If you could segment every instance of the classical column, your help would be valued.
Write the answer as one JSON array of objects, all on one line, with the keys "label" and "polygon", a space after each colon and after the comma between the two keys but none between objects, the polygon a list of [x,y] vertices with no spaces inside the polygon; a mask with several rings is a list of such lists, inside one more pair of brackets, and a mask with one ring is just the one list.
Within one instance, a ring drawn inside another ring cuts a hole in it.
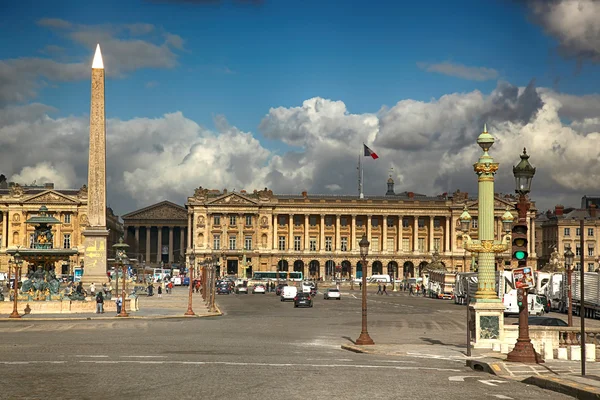
[{"label": "classical column", "polygon": [[387,246],[387,223],[388,215],[383,215],[382,218],[382,222],[383,226],[382,230],[383,230],[382,250],[385,252],[389,250],[389,251],[393,251],[393,247],[392,249],[388,249]]},{"label": "classical column", "polygon": [[[63,248],[62,224],[58,224],[56,225],[55,226],[55,231],[53,245],[54,248]],[[64,215],[60,212],[56,212],[56,218],[60,221],[62,222],[62,215]],[[26,229],[25,231],[25,235],[27,235],[27,231]],[[27,240],[29,240],[29,237],[27,236]]]},{"label": "classical column", "polygon": [[124,226],[124,230],[123,239],[125,243],[127,243],[128,233],[128,228],[129,228],[128,226]]},{"label": "classical column", "polygon": [[140,253],[139,238],[139,230],[140,230],[139,226],[135,226],[135,246],[136,258],[139,258]]},{"label": "classical column", "polygon": [[413,252],[417,252],[418,248],[418,218],[419,217],[415,216],[413,218]]},{"label": "classical column", "polygon": [[276,250],[278,249],[277,240],[278,242],[278,216],[277,214],[273,214],[273,249]]},{"label": "classical column", "polygon": [[184,228],[180,226],[179,228],[180,230],[180,253],[181,259],[183,259],[185,255],[184,247],[185,245],[185,232]]},{"label": "classical column", "polygon": [[145,262],[149,264],[151,263],[151,226],[146,226],[146,241],[145,245],[146,255]]},{"label": "classical column", "polygon": [[433,216],[429,216],[429,230],[428,234],[429,238],[429,247],[428,251],[430,252],[434,251],[434,218]]},{"label": "classical column", "polygon": [[371,228],[372,224],[372,215],[367,215],[366,229],[367,239],[371,244],[371,249],[372,249],[375,251],[379,250],[377,249],[373,249],[373,248],[372,243],[372,232]]},{"label": "classical column", "polygon": [[445,252],[449,252],[450,250],[450,220],[447,216],[445,219],[445,235],[444,233],[445,245],[444,250]]},{"label": "classical column", "polygon": [[450,223],[449,242],[449,251],[454,251],[455,243],[456,239],[455,234],[455,220],[453,216],[452,215],[448,218],[450,219]]},{"label": "classical column", "polygon": [[7,239],[8,233],[7,234],[7,229],[8,211],[7,213],[6,211],[2,213],[3,220],[2,218],[2,234],[1,232],[2,239],[0,245],[1,248],[6,248],[8,243]]},{"label": "classical column", "polygon": [[287,217],[289,218],[288,223],[288,229],[289,227],[288,236],[288,247],[289,251],[293,251],[294,249],[294,242],[293,244],[294,236],[294,214],[291,214]]},{"label": "classical column", "polygon": [[309,219],[310,215],[309,214],[305,214],[304,229],[304,251],[308,251],[310,248],[309,239],[310,241],[309,234]]},{"label": "classical column", "polygon": [[210,225],[214,219],[212,214],[211,213],[207,213],[206,218],[204,225],[204,236],[203,243],[200,243],[200,246],[205,249],[207,249],[211,246],[209,246],[210,240]]},{"label": "classical column", "polygon": [[158,226],[158,230],[157,247],[157,253],[156,262],[159,263],[161,262],[162,252],[162,226]]},{"label": "classical column", "polygon": [[320,214],[320,236],[319,251],[323,251],[325,247],[324,245],[325,235],[325,214]]},{"label": "classical column", "polygon": [[336,224],[335,229],[336,233],[335,240],[335,251],[340,251],[341,249],[341,237],[340,233],[341,221],[341,216],[340,214],[336,214]]},{"label": "classical column", "polygon": [[169,263],[173,263],[174,262],[173,247],[173,231],[174,227],[173,226],[169,226],[169,239],[168,246],[169,246],[168,250],[169,252],[168,257],[168,261]]},{"label": "classical column", "polygon": [[84,259],[85,275],[81,278],[84,284],[106,281],[107,261],[108,231],[106,225],[106,135],[105,102],[105,73],[100,48],[98,44],[92,63],[90,125],[88,163],[88,177],[87,186],[88,194],[87,213],[88,225],[83,233],[85,250]]},{"label": "classical column", "polygon": [[351,215],[351,237],[349,241],[350,250],[352,251],[356,249],[356,214]]},{"label": "classical column", "polygon": [[[188,213],[188,217],[187,234],[187,248],[191,250],[192,246],[192,223],[193,225],[192,214],[190,213]],[[208,222],[210,221],[206,221],[206,224],[210,223]]]},{"label": "classical column", "polygon": [[399,214],[398,219],[398,230],[397,239],[398,245],[397,243],[398,249],[398,253],[403,252],[403,216]]}]

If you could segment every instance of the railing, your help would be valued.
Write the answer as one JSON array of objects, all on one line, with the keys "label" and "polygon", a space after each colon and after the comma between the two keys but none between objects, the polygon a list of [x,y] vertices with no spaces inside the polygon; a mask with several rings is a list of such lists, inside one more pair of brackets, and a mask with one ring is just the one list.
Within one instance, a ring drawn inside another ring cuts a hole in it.
[{"label": "railing", "polygon": [[[559,346],[563,347],[571,345],[581,345],[581,329],[577,327],[561,327],[558,329],[559,333]],[[598,347],[600,347],[600,328],[586,328],[586,338],[585,342],[588,344],[594,344]]]}]

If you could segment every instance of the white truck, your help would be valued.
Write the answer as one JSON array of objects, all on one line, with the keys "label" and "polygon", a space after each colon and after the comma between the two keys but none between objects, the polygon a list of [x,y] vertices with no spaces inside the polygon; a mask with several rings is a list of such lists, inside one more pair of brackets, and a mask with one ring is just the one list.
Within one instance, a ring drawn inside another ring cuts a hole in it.
[{"label": "white truck", "polygon": [[545,296],[550,302],[550,308],[557,311],[566,312],[567,306],[566,283],[567,279],[565,273],[555,272],[536,272],[536,294]]},{"label": "white truck", "polygon": [[454,303],[462,305],[466,304],[467,293],[472,298],[477,290],[478,282],[477,273],[473,272],[461,272],[456,274],[455,280],[454,293]]},{"label": "white truck", "polygon": [[[600,317],[600,273],[592,272],[586,272],[584,275],[584,300],[585,312],[584,316],[588,318],[596,318]],[[580,315],[581,300],[580,271],[573,271],[572,276],[572,290],[573,312],[574,315]],[[563,294],[566,298],[566,287]]]},{"label": "white truck", "polygon": [[450,300],[454,298],[454,290],[457,274],[443,270],[435,270],[429,272],[427,287],[427,292],[430,298],[446,299]]}]

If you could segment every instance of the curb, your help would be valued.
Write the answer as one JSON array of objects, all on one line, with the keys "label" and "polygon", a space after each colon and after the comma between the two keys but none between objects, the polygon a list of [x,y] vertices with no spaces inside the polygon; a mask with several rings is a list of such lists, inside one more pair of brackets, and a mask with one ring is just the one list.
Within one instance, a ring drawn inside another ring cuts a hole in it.
[{"label": "curb", "polygon": [[531,384],[541,388],[568,395],[580,399],[600,399],[600,389],[595,387],[582,384],[566,379],[551,377],[546,378],[537,376],[532,376],[521,381],[524,383]]},{"label": "curb", "polygon": [[93,321],[106,320],[123,320],[144,319],[148,320],[171,319],[185,319],[206,318],[217,317],[223,315],[219,310],[217,313],[198,315],[191,316],[179,315],[168,315],[146,316],[138,316],[120,317],[116,316],[112,317],[62,317],[50,318],[38,317],[14,319],[8,318],[0,319],[0,323],[14,323],[36,321],[82,321],[89,320]]},{"label": "curb", "polygon": [[469,367],[475,371],[480,372],[486,372],[498,376],[510,379],[514,379],[499,363],[493,362],[489,362],[473,359],[467,359],[466,362],[466,366]]}]

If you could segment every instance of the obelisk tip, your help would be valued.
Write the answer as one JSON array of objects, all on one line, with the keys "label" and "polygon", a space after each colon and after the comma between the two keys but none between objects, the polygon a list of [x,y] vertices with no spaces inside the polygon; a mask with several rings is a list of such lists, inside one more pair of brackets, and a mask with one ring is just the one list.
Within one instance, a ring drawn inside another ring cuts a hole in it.
[{"label": "obelisk tip", "polygon": [[103,69],[104,67],[103,63],[102,56],[99,44],[97,44],[97,46],[93,60],[92,67],[94,69]]}]

